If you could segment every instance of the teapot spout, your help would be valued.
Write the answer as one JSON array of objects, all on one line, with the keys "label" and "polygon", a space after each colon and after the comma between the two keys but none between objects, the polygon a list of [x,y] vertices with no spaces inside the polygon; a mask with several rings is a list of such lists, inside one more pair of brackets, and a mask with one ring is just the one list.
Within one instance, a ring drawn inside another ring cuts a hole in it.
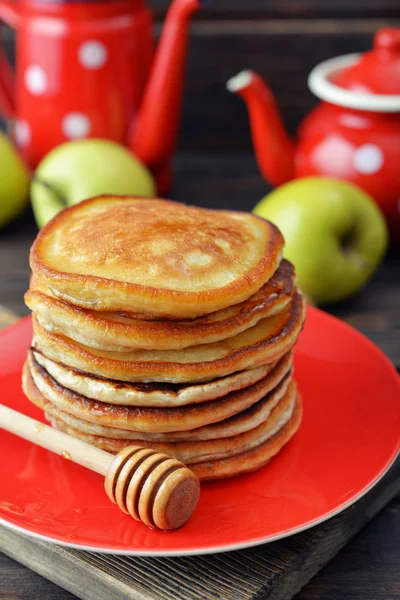
[{"label": "teapot spout", "polygon": [[273,96],[270,90],[260,76],[256,72],[246,70],[241,72],[227,82],[227,89],[231,92],[240,95],[246,103],[248,110],[253,143],[259,167],[265,179],[275,186],[281,185],[294,177],[294,160],[295,146],[285,129]]},{"label": "teapot spout", "polygon": [[154,170],[164,165],[171,157],[175,149],[179,127],[182,100],[182,96],[189,23],[191,15],[201,7],[201,0],[173,0],[167,14],[162,33],[150,72],[150,76],[143,95],[137,119],[132,128],[131,137],[131,146],[134,153],[147,165]]}]

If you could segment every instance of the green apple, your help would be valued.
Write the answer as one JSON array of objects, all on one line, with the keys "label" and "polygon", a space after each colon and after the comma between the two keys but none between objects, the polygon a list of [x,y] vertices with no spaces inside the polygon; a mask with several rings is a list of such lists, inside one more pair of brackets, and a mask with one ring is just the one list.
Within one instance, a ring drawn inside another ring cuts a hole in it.
[{"label": "green apple", "polygon": [[28,202],[30,181],[29,172],[16,150],[6,135],[0,132],[0,227],[7,224],[20,214]]},{"label": "green apple", "polygon": [[295,180],[277,188],[259,202],[254,209],[255,214],[271,221],[280,229],[285,239],[284,256],[295,265],[299,287],[318,304],[325,304],[337,301],[353,295],[367,282],[379,264],[387,248],[388,234],[385,221],[377,205],[367,194],[353,184],[330,178],[310,177]]},{"label": "green apple", "polygon": [[87,139],[67,142],[57,147],[48,154],[37,167],[31,189],[31,199],[35,218],[40,228],[54,217],[63,208],[77,203],[85,199],[101,194],[134,195],[149,197],[156,195],[156,187],[149,170],[125,147],[112,141],[99,139]]}]

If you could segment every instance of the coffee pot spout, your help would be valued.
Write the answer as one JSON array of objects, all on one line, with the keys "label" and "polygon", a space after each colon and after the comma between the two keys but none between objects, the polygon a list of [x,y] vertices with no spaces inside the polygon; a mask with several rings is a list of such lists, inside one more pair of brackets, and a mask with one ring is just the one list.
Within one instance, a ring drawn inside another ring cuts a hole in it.
[{"label": "coffee pot spout", "polygon": [[248,110],[253,143],[259,167],[265,179],[273,185],[278,186],[294,178],[294,166],[295,146],[285,129],[278,109],[272,93],[266,84],[258,74],[252,71],[243,71],[228,81],[227,88],[230,92],[235,93],[242,97],[246,104]]},{"label": "coffee pot spout", "polygon": [[144,92],[139,110],[131,129],[130,144],[133,151],[138,157],[154,171],[160,168],[168,162],[175,149],[179,127],[188,35],[188,29],[191,16],[201,7],[201,0],[173,0],[167,14],[162,33],[150,72],[149,78]]}]

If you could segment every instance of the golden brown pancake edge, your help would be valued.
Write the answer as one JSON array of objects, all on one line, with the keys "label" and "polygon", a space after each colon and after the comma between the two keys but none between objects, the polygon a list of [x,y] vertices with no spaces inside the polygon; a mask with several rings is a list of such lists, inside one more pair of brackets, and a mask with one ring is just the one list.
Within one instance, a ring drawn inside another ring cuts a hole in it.
[{"label": "golden brown pancake edge", "polygon": [[205,316],[189,320],[143,320],[122,315],[79,308],[53,296],[44,282],[34,276],[31,281],[31,286],[25,295],[25,303],[37,316],[42,326],[50,332],[61,334],[87,346],[112,351],[122,351],[134,348],[164,350],[179,349],[200,344],[207,344],[231,337],[257,324],[259,320],[272,316],[283,310],[292,299],[294,292],[294,268],[288,261],[283,260],[271,279],[251,297],[239,304]]},{"label": "golden brown pancake edge", "polygon": [[187,431],[226,419],[248,408],[276,388],[279,384],[291,371],[292,365],[290,356],[284,358],[268,376],[249,387],[239,391],[233,392],[221,398],[199,404],[170,408],[149,408],[120,406],[97,402],[84,397],[61,386],[34,360],[32,352],[28,356],[29,371],[35,385],[46,399],[62,410],[87,421],[121,429],[148,432],[157,432],[164,433],[174,431]]},{"label": "golden brown pancake edge", "polygon": [[195,353],[197,347],[202,356],[209,351],[209,347],[205,345],[173,352],[182,353],[181,362],[156,360],[127,360],[127,353],[109,353],[94,350],[72,341],[64,336],[50,333],[43,329],[33,315],[34,347],[56,362],[62,360],[68,367],[108,378],[124,381],[153,381],[177,383],[201,382],[228,375],[241,370],[252,368],[278,360],[291,349],[296,342],[304,323],[305,307],[301,294],[297,292],[282,322],[281,328],[276,334],[248,346],[240,347],[232,350],[236,337],[253,335],[253,331],[269,319],[262,320],[254,327],[228,340],[227,344],[220,346],[224,341],[215,343],[221,349],[222,357],[216,360],[185,362],[185,351]]},{"label": "golden brown pancake edge", "polygon": [[[31,249],[30,264],[33,272],[46,280],[56,295],[80,307],[100,310],[145,312],[169,318],[190,318],[207,314],[244,301],[260,289],[272,276],[280,263],[284,240],[278,229],[269,222],[248,213],[212,211],[163,200],[109,196],[104,196],[87,200],[63,210],[40,231]],[[136,268],[134,279],[144,281],[155,258],[153,253],[149,258],[143,249],[148,244],[149,230],[152,235],[160,234],[153,245],[174,241],[174,253],[186,263],[192,254],[201,252],[211,260],[211,266],[193,263],[193,274],[201,274],[200,281],[218,280],[218,273],[229,273],[229,268],[235,273],[227,283],[220,286],[208,284],[204,290],[197,284],[198,289],[185,290],[179,282],[187,283],[190,279],[181,267],[174,268],[167,261],[173,261],[173,252],[161,252],[158,262],[162,267],[160,274],[149,279],[152,285],[127,280],[126,268]],[[239,255],[244,263],[250,253],[255,253],[254,259],[247,267],[236,273]],[[236,248],[232,255],[223,248],[216,246],[216,231],[221,237],[221,242]],[[125,269],[125,280],[112,277],[113,270],[109,267],[110,259],[115,262],[114,271],[117,275]],[[173,281],[173,274],[178,281],[174,288],[165,288],[165,281]],[[137,263],[148,265],[141,277]],[[100,265],[106,274],[92,274]],[[79,257],[76,249],[81,249],[81,267],[77,266]],[[56,267],[54,255],[62,265]],[[130,220],[127,216],[129,208],[133,214]],[[107,205],[112,206],[112,211],[106,212]],[[210,270],[212,265],[216,267],[215,274]],[[81,215],[87,215],[86,223]]]}]

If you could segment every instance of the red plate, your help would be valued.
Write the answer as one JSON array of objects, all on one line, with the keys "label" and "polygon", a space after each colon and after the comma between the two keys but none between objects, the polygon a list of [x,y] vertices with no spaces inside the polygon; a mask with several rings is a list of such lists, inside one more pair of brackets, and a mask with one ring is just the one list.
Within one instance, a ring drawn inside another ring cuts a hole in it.
[{"label": "red plate", "polygon": [[[306,326],[296,350],[296,375],[304,403],[304,420],[298,433],[280,454],[267,466],[255,473],[220,482],[204,484],[199,505],[190,521],[180,530],[170,533],[151,530],[120,512],[105,496],[102,477],[3,431],[0,435],[0,521],[5,525],[31,535],[63,544],[95,551],[132,554],[171,555],[197,554],[241,548],[275,540],[312,526],[339,512],[362,496],[382,477],[396,457],[400,442],[400,387],[398,375],[388,360],[373,344],[344,323],[315,309],[310,309]],[[26,319],[0,334],[0,379],[3,403],[38,419],[44,418],[24,397],[20,385],[21,369],[31,337],[30,319]]]}]

